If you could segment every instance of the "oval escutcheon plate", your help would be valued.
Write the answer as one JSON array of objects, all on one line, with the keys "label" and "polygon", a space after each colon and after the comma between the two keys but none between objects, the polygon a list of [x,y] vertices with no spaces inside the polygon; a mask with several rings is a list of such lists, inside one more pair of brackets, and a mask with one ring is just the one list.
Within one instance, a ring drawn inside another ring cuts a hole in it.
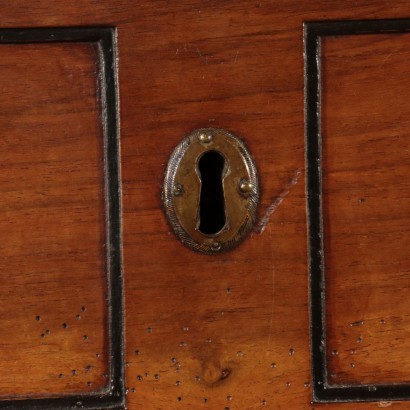
[{"label": "oval escutcheon plate", "polygon": [[174,150],[169,160],[165,175],[163,190],[163,199],[166,215],[176,235],[183,244],[196,251],[208,254],[215,254],[235,247],[246,235],[254,225],[259,197],[259,190],[256,166],[246,147],[240,139],[230,132],[223,129],[205,128],[196,130],[183,139]]}]

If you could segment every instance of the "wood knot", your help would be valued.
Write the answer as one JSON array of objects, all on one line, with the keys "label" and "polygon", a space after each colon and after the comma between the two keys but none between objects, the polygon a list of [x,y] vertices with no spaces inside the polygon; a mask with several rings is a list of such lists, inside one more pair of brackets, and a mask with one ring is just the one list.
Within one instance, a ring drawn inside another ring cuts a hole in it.
[{"label": "wood knot", "polygon": [[223,368],[218,364],[214,362],[206,362],[203,367],[203,373],[202,378],[205,383],[211,385],[213,385],[227,378],[228,378],[231,373],[231,369],[227,368]]}]

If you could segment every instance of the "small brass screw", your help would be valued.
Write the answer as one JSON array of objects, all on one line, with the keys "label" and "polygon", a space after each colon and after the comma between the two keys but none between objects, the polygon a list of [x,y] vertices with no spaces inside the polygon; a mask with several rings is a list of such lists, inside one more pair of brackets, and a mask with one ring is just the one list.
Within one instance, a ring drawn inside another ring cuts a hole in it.
[{"label": "small brass screw", "polygon": [[239,184],[239,188],[240,192],[243,196],[249,196],[251,193],[253,189],[253,185],[252,184],[249,180],[245,179],[242,179]]},{"label": "small brass screw", "polygon": [[213,251],[219,251],[221,248],[221,244],[218,242],[213,242],[211,245],[212,252]]},{"label": "small brass screw", "polygon": [[184,189],[183,185],[182,185],[178,183],[177,182],[174,186],[173,192],[174,196],[180,196],[184,193]]},{"label": "small brass screw", "polygon": [[211,143],[213,138],[211,134],[201,133],[198,138],[200,142],[204,144],[208,144]]}]

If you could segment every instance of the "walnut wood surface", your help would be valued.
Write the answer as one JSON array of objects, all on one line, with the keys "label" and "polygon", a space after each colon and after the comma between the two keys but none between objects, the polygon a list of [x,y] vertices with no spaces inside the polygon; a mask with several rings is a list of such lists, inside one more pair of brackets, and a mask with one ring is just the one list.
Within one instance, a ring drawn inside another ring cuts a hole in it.
[{"label": "walnut wood surface", "polygon": [[332,383],[359,383],[408,382],[410,378],[410,363],[407,359],[410,348],[409,306],[407,302],[410,284],[408,247],[410,214],[409,200],[410,184],[408,176],[410,140],[408,134],[410,123],[410,107],[408,103],[410,66],[409,34],[362,35],[326,38],[323,44],[323,108],[324,228],[327,289],[327,329],[329,352],[329,370]]},{"label": "walnut wood surface", "polygon": [[97,50],[90,44],[43,44],[9,45],[1,44],[0,49],[0,188],[0,230],[1,234],[0,257],[1,287],[0,294],[1,338],[0,359],[3,376],[0,383],[0,396],[36,396],[101,390],[108,382],[102,375],[107,372],[106,321],[104,247],[105,236],[103,179],[102,172],[102,133],[96,93]]},{"label": "walnut wood surface", "polygon": [[[81,26],[108,25],[118,27],[119,83],[122,151],[123,241],[125,292],[127,399],[129,409],[311,409],[305,178],[303,35],[302,22],[315,20],[407,17],[410,13],[408,1],[347,1],[343,2],[311,1],[138,1],[60,1],[34,0],[29,4],[19,1],[0,1],[2,27]],[[342,247],[331,250],[330,301],[328,306],[330,336],[340,354],[338,361],[331,361],[332,370],[342,379],[362,382],[372,377],[385,380],[406,380],[406,368],[398,363],[407,360],[408,344],[400,339],[407,331],[405,290],[409,283],[408,272],[393,267],[408,260],[407,248],[398,246],[407,227],[408,202],[398,196],[408,188],[405,160],[407,120],[406,96],[384,86],[376,93],[378,77],[391,82],[397,91],[399,83],[408,88],[406,37],[398,39],[392,35],[383,41],[370,38],[330,40],[325,49],[329,54],[326,82],[335,89],[327,95],[325,116],[335,114],[324,122],[333,136],[324,148],[336,161],[326,163],[328,198],[327,217],[345,204],[350,214],[339,215],[327,228],[332,235],[327,243]],[[161,209],[160,193],[165,165],[174,146],[192,129],[209,126],[226,128],[243,138],[259,167],[262,195],[259,212],[260,222],[251,236],[234,251],[214,257],[192,253],[175,239]],[[15,286],[9,285],[12,295],[25,294],[28,308],[17,310],[17,296],[8,296],[12,302],[7,305],[3,296],[3,322],[9,329],[0,344],[2,358],[14,354],[20,370],[26,365],[24,352],[39,345],[22,336],[20,330],[34,327],[35,308],[59,320],[76,314],[84,301],[94,301],[95,310],[89,321],[90,337],[102,344],[102,284],[93,284],[102,274],[102,266],[95,266],[83,275],[81,260],[69,254],[65,243],[59,264],[72,274],[67,292],[42,294],[41,298],[22,281]],[[71,113],[81,107],[92,114],[75,121],[50,111],[46,124],[59,136],[50,152],[58,152],[65,131],[82,124],[72,143],[91,144],[84,152],[75,150],[73,155],[94,177],[98,177],[96,137],[99,131],[95,121],[95,97],[84,100],[79,92],[65,87],[72,97]],[[89,239],[82,263],[98,261],[102,222],[96,201],[98,182],[79,175],[70,181],[76,188],[74,202],[90,201],[75,229]],[[13,385],[26,392],[39,391],[73,391],[72,378],[56,379],[54,386],[34,372],[45,372],[41,365],[49,363],[53,345],[46,345],[44,356],[34,359],[35,370],[24,377],[10,370],[11,362],[2,362],[1,391],[8,392]],[[77,69],[76,80],[89,82],[80,89],[94,94],[91,51],[86,45],[63,45],[56,49],[68,59],[67,64],[51,63],[58,71],[31,78],[41,81],[70,78],[70,70]],[[354,267],[359,276],[345,287],[344,275],[355,245],[342,234],[347,220],[364,233],[367,229],[378,229]],[[340,109],[332,97],[347,98],[349,82],[359,90],[367,122],[351,121],[360,107],[350,104]],[[363,335],[363,349],[357,353],[358,366],[351,370],[346,368],[350,338],[356,330]],[[84,350],[82,339],[51,356],[68,364]],[[16,259],[32,272],[42,272],[38,258],[22,259],[15,246],[23,243],[20,237],[9,245]],[[313,405],[317,408],[362,410],[388,406],[392,403]],[[43,131],[34,129],[27,136],[25,159],[33,161],[33,149]],[[361,186],[352,169],[380,169],[379,182],[365,171],[366,183]],[[373,143],[384,155],[367,155],[357,151],[356,135],[365,146]],[[351,182],[356,192],[332,188],[340,166],[344,171],[342,185]],[[369,260],[387,254],[390,259],[368,274]],[[381,246],[375,240],[387,231],[393,242],[378,255]],[[53,222],[43,235],[63,234],[64,223]],[[19,61],[18,55],[0,47],[1,56],[10,60],[6,67]],[[35,83],[12,95],[24,97],[35,94]],[[372,98],[364,92],[367,67],[370,74]],[[349,328],[348,323],[357,319],[375,320],[362,326]],[[389,39],[403,52],[389,57]],[[23,193],[27,202],[35,200],[32,184]],[[65,193],[64,166],[59,164],[61,190]],[[391,333],[383,333],[377,321],[383,317]],[[385,201],[376,201],[382,186],[386,186]],[[348,129],[355,129],[352,138],[337,137]],[[409,409],[409,403],[393,403],[392,408]],[[12,133],[13,125],[1,128],[2,136]],[[57,303],[65,307],[64,316],[54,309]],[[390,57],[399,65],[397,73],[388,62]],[[385,142],[396,138],[401,149]],[[32,64],[31,55],[24,55],[24,64]],[[341,151],[347,154],[345,163],[336,154]],[[381,114],[373,124],[372,109]],[[61,210],[62,219],[75,208]],[[23,242],[29,254],[33,248],[29,242]],[[39,175],[26,172],[34,182]],[[3,239],[14,238],[7,229]],[[355,292],[354,305],[348,291]],[[349,51],[348,59],[337,57]],[[2,95],[2,109],[8,99]],[[396,220],[392,232],[393,209]],[[18,334],[14,322],[21,323]],[[382,268],[388,268],[388,281]],[[53,277],[45,270],[44,278]]]}]

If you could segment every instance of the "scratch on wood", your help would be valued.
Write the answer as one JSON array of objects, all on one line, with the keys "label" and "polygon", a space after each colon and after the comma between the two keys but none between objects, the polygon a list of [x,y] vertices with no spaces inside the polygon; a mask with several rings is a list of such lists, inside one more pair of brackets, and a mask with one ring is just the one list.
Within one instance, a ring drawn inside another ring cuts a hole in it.
[{"label": "scratch on wood", "polygon": [[397,51],[396,49],[395,51],[390,53],[384,58],[379,67],[379,68],[383,68],[382,67],[392,56],[396,55]]},{"label": "scratch on wood", "polygon": [[198,55],[201,60],[205,62],[206,66],[208,63],[208,58],[207,56],[203,56],[203,55],[198,47],[196,50]]},{"label": "scratch on wood", "polygon": [[[272,333],[273,320],[274,316],[275,298],[275,269],[273,263],[272,266],[272,278],[271,276],[272,284],[272,293],[271,310],[270,315],[269,330],[268,341],[268,345],[270,345]],[[273,247],[271,253],[273,259]],[[270,228],[269,226],[269,230],[270,232]]]},{"label": "scratch on wood", "polygon": [[363,320],[359,321],[358,321],[350,323],[351,328],[352,327],[357,326],[361,326],[365,323],[364,322]]},{"label": "scratch on wood", "polygon": [[264,214],[256,224],[254,228],[254,232],[261,234],[263,233],[270,220],[271,217],[276,211],[280,205],[289,193],[292,186],[296,185],[299,179],[302,172],[299,167],[295,172],[293,178],[288,182],[283,190],[273,201],[266,210]]}]

